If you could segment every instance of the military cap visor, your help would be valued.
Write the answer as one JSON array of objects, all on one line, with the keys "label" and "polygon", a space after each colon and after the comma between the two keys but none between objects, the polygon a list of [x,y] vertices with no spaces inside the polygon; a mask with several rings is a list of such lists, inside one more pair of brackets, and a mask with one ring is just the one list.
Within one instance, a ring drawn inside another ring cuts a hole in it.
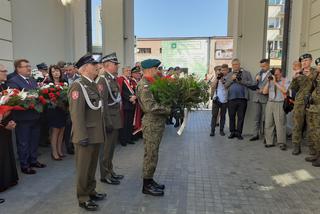
[{"label": "military cap visor", "polygon": [[154,68],[154,67],[156,68],[160,66],[161,63],[162,62],[156,59],[148,59],[141,62],[141,64],[142,68],[145,69]]},{"label": "military cap visor", "polygon": [[316,59],[315,62],[315,63],[317,66],[320,65],[320,57]]},{"label": "military cap visor", "polygon": [[300,62],[305,59],[311,59],[312,61],[312,55],[310,54],[304,54],[299,57],[299,62]]},{"label": "military cap visor", "polygon": [[86,54],[88,55],[85,55],[79,59],[77,63],[75,65],[76,68],[79,68],[86,64],[98,64],[99,62],[95,60],[92,56],[93,55]]},{"label": "military cap visor", "polygon": [[136,66],[131,69],[131,73],[137,73],[141,71],[140,67],[138,66]]},{"label": "military cap visor", "polygon": [[37,69],[40,70],[47,70],[48,68],[48,67],[45,63],[41,63],[41,64],[36,65]]},{"label": "military cap visor", "polygon": [[116,64],[120,64],[120,62],[118,61],[116,53],[112,53],[112,54],[107,55],[101,58],[100,62],[102,63],[107,62],[111,62]]}]

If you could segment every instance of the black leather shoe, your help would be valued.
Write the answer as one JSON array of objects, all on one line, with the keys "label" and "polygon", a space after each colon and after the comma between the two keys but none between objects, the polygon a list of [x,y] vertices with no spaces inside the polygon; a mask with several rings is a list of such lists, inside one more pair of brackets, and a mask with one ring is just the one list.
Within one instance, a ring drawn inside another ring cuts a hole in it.
[{"label": "black leather shoe", "polygon": [[37,162],[33,164],[30,164],[31,167],[36,168],[45,168],[46,166],[46,165],[39,162]]},{"label": "black leather shoe", "polygon": [[243,140],[244,139],[241,134],[238,134],[237,137],[238,140]]},{"label": "black leather shoe", "polygon": [[297,155],[301,154],[301,149],[300,145],[296,144],[294,146],[294,150],[292,151],[292,155]]},{"label": "black leather shoe", "polygon": [[215,136],[215,132],[211,132],[210,135],[211,136]]},{"label": "black leather shoe", "polygon": [[259,140],[259,136],[258,135],[251,138],[250,139],[249,141],[255,141]]},{"label": "black leather shoe", "polygon": [[269,145],[267,144],[266,143],[265,148],[269,148],[274,147],[276,146],[273,144]]},{"label": "black leather shoe", "polygon": [[0,204],[4,203],[5,201],[5,199],[0,199]]},{"label": "black leather shoe", "polygon": [[94,201],[100,201],[105,199],[107,195],[108,194],[102,193],[95,193],[94,195],[90,195],[90,199]]},{"label": "black leather shoe", "polygon": [[134,145],[136,143],[133,141],[129,141],[128,144]]},{"label": "black leather shoe", "polygon": [[235,133],[231,133],[228,137],[230,139],[232,139],[236,137],[236,134]]},{"label": "black leather shoe", "polygon": [[31,175],[32,174],[36,174],[36,170],[35,170],[31,168],[21,168],[21,172],[25,174]]},{"label": "black leather shoe", "polygon": [[111,177],[112,178],[105,178],[100,180],[101,182],[113,185],[119,185],[120,183],[120,181]]},{"label": "black leather shoe", "polygon": [[173,126],[176,128],[177,128],[181,125],[178,123],[177,123]]},{"label": "black leather shoe", "polygon": [[282,151],[286,151],[287,150],[287,146],[284,144],[282,144],[279,146]]},{"label": "black leather shoe", "polygon": [[316,167],[320,167],[320,157],[318,157],[313,163],[312,161],[312,166]]},{"label": "black leather shoe", "polygon": [[119,180],[122,180],[124,177],[124,175],[112,174],[112,178]]},{"label": "black leather shoe", "polygon": [[67,149],[67,154],[74,155],[74,149],[70,148]]},{"label": "black leather shoe", "polygon": [[157,187],[154,187],[151,183],[147,185],[145,185],[143,186],[142,193],[145,194],[151,195],[154,196],[162,196],[164,195],[164,191],[156,188]]},{"label": "black leather shoe", "polygon": [[83,208],[88,211],[97,211],[99,206],[94,201],[90,200],[89,200],[85,202],[79,202],[79,206],[82,208]]},{"label": "black leather shoe", "polygon": [[318,156],[316,155],[314,156],[310,156],[305,158],[305,161],[309,162],[313,162],[317,160],[318,158]]},{"label": "black leather shoe", "polygon": [[165,189],[165,185],[164,184],[160,184],[153,180],[152,179],[151,183],[154,187],[158,189],[163,190]]},{"label": "black leather shoe", "polygon": [[125,143],[121,143],[122,146],[125,147],[128,145]]},{"label": "black leather shoe", "polygon": [[220,136],[225,136],[225,135],[224,131],[220,131]]}]

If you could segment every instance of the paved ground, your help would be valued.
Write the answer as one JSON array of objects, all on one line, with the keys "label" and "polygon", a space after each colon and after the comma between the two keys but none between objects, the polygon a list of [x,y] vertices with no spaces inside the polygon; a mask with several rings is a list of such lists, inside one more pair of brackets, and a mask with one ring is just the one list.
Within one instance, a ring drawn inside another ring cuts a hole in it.
[{"label": "paved ground", "polygon": [[[208,136],[208,128],[210,121],[210,111],[205,112],[196,112],[192,114],[187,128],[182,136],[176,136],[174,127],[167,127],[161,148],[160,159],[156,179],[166,184],[167,189],[163,198],[157,198],[141,194],[141,170],[143,147],[141,142],[135,145],[130,145],[125,148],[118,146],[115,157],[116,172],[125,174],[125,178],[120,186],[111,186],[98,182],[98,190],[108,194],[107,200],[99,203],[100,209],[99,213],[110,213],[119,214],[124,213],[169,214],[178,214],[227,213],[273,213],[277,214],[284,213],[320,213],[320,169],[314,168],[303,160],[306,154],[297,157],[293,157],[290,150],[285,152],[277,148],[265,149],[261,142],[250,143],[247,136],[244,141],[231,140],[218,136],[212,138]],[[21,175],[19,185],[1,194],[0,197],[6,198],[6,203],[0,205],[0,214],[56,214],[87,213],[78,207],[75,195],[74,177],[75,171],[72,156],[61,162],[54,162],[48,159],[49,150],[42,150],[41,159],[49,165],[46,169],[40,170],[38,174],[30,176]]]}]

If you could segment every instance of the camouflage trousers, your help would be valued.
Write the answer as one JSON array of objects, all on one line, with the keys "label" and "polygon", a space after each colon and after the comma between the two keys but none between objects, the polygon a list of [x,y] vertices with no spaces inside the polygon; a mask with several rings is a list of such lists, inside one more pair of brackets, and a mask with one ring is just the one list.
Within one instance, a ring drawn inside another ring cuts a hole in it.
[{"label": "camouflage trousers", "polygon": [[307,117],[307,125],[308,129],[307,133],[309,146],[313,146],[314,149],[318,152],[320,152],[320,131],[319,133],[320,127],[320,113],[312,112],[308,112],[306,113]]},{"label": "camouflage trousers", "polygon": [[300,104],[296,105],[294,105],[293,114],[293,120],[292,139],[292,143],[295,144],[301,144],[303,132],[304,124],[305,126],[306,113],[305,106]]},{"label": "camouflage trousers", "polygon": [[143,169],[143,178],[146,179],[152,179],[156,169],[158,161],[158,156],[159,148],[163,134],[165,127],[165,118],[163,122],[163,123],[159,121],[158,122],[150,123],[144,123],[142,124],[142,128],[144,143],[144,150]]}]

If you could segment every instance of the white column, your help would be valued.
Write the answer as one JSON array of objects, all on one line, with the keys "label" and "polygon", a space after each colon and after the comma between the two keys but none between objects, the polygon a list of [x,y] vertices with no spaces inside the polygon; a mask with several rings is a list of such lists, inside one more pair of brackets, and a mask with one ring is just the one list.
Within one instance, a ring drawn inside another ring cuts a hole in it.
[{"label": "white column", "polygon": [[125,64],[124,57],[124,15],[123,0],[102,0],[102,51],[104,55],[109,54],[113,52],[117,53],[118,60],[120,61],[121,67]]},{"label": "white column", "polygon": [[134,0],[124,0],[124,65],[129,66],[133,66],[134,64],[134,47],[135,43],[134,30]]},{"label": "white column", "polygon": [[12,33],[12,27],[11,6],[11,2],[6,0],[0,0],[0,52],[0,64],[2,64],[6,66],[9,71],[13,71],[12,62],[13,58],[13,54]]}]

